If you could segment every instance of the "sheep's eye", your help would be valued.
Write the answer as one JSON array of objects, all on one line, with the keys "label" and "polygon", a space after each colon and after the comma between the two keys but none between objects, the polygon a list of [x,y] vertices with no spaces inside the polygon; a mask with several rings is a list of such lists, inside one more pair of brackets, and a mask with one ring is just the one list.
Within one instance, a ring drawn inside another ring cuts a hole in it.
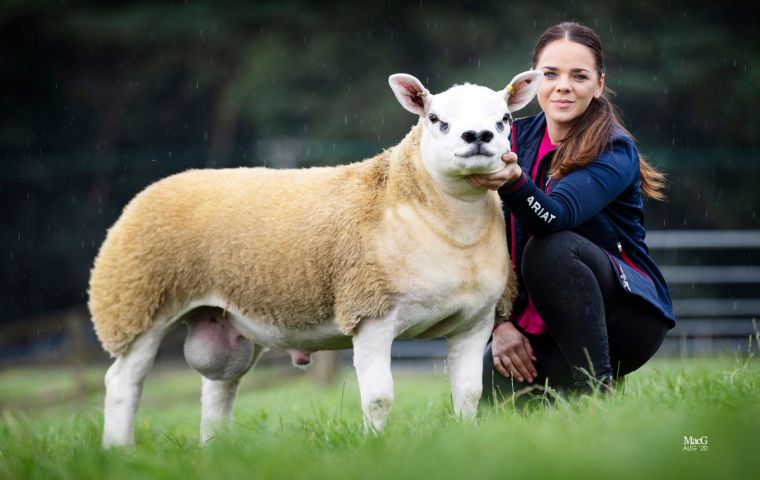
[{"label": "sheep's eye", "polygon": [[445,134],[448,133],[449,129],[449,124],[446,122],[441,122],[440,128],[441,132]]},{"label": "sheep's eye", "polygon": [[434,114],[430,114],[428,118],[429,118],[430,122],[434,124],[438,122],[439,120],[439,118]]},{"label": "sheep's eye", "polygon": [[513,122],[513,118],[512,116],[508,111],[504,116],[502,120],[502,122],[509,124],[512,124]]},{"label": "sheep's eye", "polygon": [[502,121],[496,123],[496,128],[498,132],[502,132],[504,129],[504,122]]}]

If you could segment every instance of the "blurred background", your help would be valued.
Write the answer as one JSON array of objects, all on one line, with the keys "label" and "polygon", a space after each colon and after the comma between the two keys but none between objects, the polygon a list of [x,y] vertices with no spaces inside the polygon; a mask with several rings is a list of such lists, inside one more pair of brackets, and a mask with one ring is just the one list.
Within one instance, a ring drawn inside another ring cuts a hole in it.
[{"label": "blurred background", "polygon": [[[648,242],[670,283],[681,323],[669,336],[662,355],[744,351],[760,312],[760,220],[758,216],[760,165],[757,114],[759,107],[760,40],[749,2],[723,2],[714,6],[698,2],[520,1],[394,2],[224,1],[176,1],[95,2],[30,0],[5,2],[0,11],[0,200],[3,212],[0,233],[0,366],[68,361],[106,361],[91,329],[86,308],[89,269],[107,230],[132,196],[159,178],[190,168],[237,166],[299,167],[346,163],[364,159],[398,142],[416,120],[398,105],[386,82],[389,73],[413,73],[435,93],[466,81],[500,89],[517,73],[527,69],[534,41],[547,26],[570,19],[593,27],[602,39],[607,55],[607,85],[618,93],[614,99],[645,156],[669,174],[668,202],[647,204]],[[393,357],[403,360],[439,358],[446,352],[441,342],[396,344]],[[176,356],[181,348],[181,333],[167,343],[165,357]],[[537,112],[536,102],[520,114]]]}]

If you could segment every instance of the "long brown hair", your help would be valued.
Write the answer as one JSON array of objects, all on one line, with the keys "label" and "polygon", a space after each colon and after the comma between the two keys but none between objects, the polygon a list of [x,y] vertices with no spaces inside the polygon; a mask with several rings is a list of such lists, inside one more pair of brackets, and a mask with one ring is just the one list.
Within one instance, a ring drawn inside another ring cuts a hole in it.
[{"label": "long brown hair", "polygon": [[[616,125],[630,135],[623,126],[609,96],[612,92],[605,86],[601,96],[593,99],[585,111],[574,123],[565,137],[561,140],[549,173],[554,179],[561,179],[575,169],[581,168],[592,162],[607,146],[608,139]],[[539,37],[534,48],[531,62],[534,69],[543,50],[548,44],[556,40],[566,39],[588,47],[594,56],[598,75],[602,77],[605,69],[603,53],[600,39],[592,29],[575,22],[564,22],[549,28]],[[641,190],[644,195],[655,200],[661,200],[665,198],[663,191],[666,184],[666,175],[648,163],[644,156],[639,155]]]}]

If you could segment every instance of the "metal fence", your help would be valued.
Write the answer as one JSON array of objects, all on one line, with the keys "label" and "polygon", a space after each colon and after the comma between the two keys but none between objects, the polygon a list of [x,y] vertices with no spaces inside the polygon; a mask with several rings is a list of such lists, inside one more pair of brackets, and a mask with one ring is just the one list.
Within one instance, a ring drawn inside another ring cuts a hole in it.
[{"label": "metal fence", "polygon": [[760,314],[760,231],[685,231],[657,231],[648,233],[647,241],[672,291],[677,324],[670,332],[662,349],[663,353],[699,354],[721,352],[747,352],[750,337],[757,339]]}]

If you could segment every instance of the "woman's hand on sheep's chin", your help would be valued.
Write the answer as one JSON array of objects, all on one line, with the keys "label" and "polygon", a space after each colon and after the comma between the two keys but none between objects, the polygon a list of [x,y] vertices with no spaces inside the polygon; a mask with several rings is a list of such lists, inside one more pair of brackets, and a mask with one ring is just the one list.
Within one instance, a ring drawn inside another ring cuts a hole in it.
[{"label": "woman's hand on sheep's chin", "polygon": [[466,177],[469,183],[475,187],[487,188],[493,190],[497,190],[505,184],[513,183],[519,179],[522,173],[521,169],[517,163],[517,156],[513,151],[502,155],[501,159],[506,164],[503,169],[490,174],[480,174],[470,175]]}]

